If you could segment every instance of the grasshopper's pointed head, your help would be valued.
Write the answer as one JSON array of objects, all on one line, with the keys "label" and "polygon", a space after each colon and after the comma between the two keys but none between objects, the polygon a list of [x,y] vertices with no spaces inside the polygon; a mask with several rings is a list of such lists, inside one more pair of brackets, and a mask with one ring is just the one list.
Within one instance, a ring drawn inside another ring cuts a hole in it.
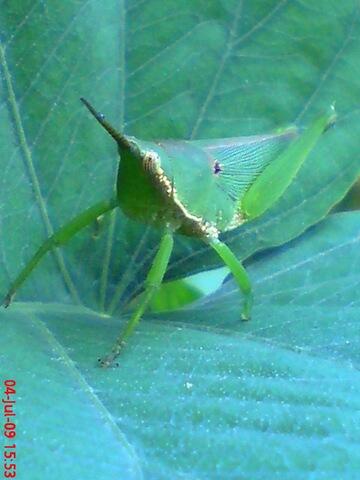
[{"label": "grasshopper's pointed head", "polygon": [[117,143],[120,151],[129,150],[135,155],[140,155],[140,150],[134,137],[128,137],[123,134],[119,132],[106,120],[104,115],[96,110],[85,98],[81,97],[80,99],[81,101],[100,124],[107,132]]}]

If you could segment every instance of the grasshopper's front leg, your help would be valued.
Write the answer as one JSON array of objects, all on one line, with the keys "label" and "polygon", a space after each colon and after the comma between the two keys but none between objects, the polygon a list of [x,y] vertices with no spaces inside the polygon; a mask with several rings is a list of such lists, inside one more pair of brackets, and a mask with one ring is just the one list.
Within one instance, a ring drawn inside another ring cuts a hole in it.
[{"label": "grasshopper's front leg", "polygon": [[140,301],[127,324],[114,345],[110,354],[99,360],[100,366],[105,368],[111,366],[119,355],[126,341],[132,333],[140,320],[153,296],[160,286],[167,269],[170,258],[173,248],[173,235],[171,231],[167,230],[162,237],[159,249],[156,255],[149,272],[145,281],[145,290]]},{"label": "grasshopper's front leg", "polygon": [[228,267],[233,275],[237,284],[244,295],[244,304],[241,316],[244,321],[250,319],[251,311],[253,300],[251,285],[251,283],[247,273],[245,269],[228,246],[216,238],[209,240],[210,246],[217,252],[220,257]]},{"label": "grasshopper's front leg", "polygon": [[89,208],[67,223],[45,241],[38,249],[14,281],[3,301],[3,304],[5,308],[9,306],[13,297],[16,292],[28,277],[46,253],[66,243],[77,233],[95,220],[100,216],[110,211],[118,206],[117,198],[113,198],[113,199],[100,202]]}]

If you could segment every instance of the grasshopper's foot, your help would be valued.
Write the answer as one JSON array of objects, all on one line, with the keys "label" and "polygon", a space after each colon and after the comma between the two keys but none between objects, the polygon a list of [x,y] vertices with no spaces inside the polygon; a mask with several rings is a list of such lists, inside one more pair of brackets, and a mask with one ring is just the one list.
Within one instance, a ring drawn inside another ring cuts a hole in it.
[{"label": "grasshopper's foot", "polygon": [[117,367],[120,365],[117,363],[115,363],[115,361],[118,357],[120,355],[121,351],[125,345],[125,341],[120,341],[122,342],[117,342],[114,346],[111,353],[102,358],[98,359],[99,365],[102,368]]},{"label": "grasshopper's foot", "polygon": [[98,359],[98,363],[99,367],[104,368],[114,367],[118,367],[119,365],[118,363],[114,363],[115,357],[113,359],[111,355],[109,355]]},{"label": "grasshopper's foot", "polygon": [[15,293],[13,293],[9,292],[4,298],[1,305],[5,306],[4,307],[4,308],[8,308],[12,301],[14,297]]},{"label": "grasshopper's foot", "polygon": [[250,293],[246,295],[244,299],[244,304],[243,309],[241,314],[241,318],[243,321],[247,321],[250,320],[253,301],[253,297],[251,293]]}]

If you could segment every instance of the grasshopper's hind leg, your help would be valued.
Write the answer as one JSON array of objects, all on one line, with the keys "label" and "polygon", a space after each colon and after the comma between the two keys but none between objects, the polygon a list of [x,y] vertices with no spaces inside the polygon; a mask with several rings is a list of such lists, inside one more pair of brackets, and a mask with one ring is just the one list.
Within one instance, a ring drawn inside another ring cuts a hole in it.
[{"label": "grasshopper's hind leg", "polygon": [[244,304],[241,316],[244,321],[250,319],[251,311],[253,300],[251,285],[251,283],[247,273],[245,269],[228,246],[216,238],[209,240],[209,243],[211,246],[218,254],[230,270],[234,277],[236,282],[238,285],[244,296]]},{"label": "grasshopper's hind leg", "polygon": [[336,114],[333,104],[330,109],[318,118],[306,129],[304,133],[291,144],[276,158],[263,171],[245,193],[241,200],[240,210],[247,220],[251,220],[261,215],[272,207],[275,203],[284,193],[294,179],[297,173],[318,141],[321,136],[329,127],[333,125],[336,119]]},{"label": "grasshopper's hind leg", "polygon": [[110,354],[99,360],[100,366],[105,367],[111,366],[119,355],[126,341],[130,336],[140,320],[153,296],[160,286],[165,275],[173,247],[173,237],[172,232],[166,231],[162,238],[158,251],[145,281],[145,290],[136,308],[128,322],[115,343]]},{"label": "grasshopper's hind leg", "polygon": [[67,223],[45,241],[38,249],[14,281],[3,301],[5,308],[9,306],[13,297],[17,291],[34,269],[45,254],[53,249],[65,244],[77,233],[86,226],[90,224],[100,216],[115,208],[118,204],[117,199],[113,199],[100,202],[89,208]]}]

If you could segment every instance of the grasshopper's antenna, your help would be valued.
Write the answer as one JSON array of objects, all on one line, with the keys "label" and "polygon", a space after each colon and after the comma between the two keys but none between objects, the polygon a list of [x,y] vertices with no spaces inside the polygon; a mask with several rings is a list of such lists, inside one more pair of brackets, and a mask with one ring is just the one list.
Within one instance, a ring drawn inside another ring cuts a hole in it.
[{"label": "grasshopper's antenna", "polygon": [[89,111],[96,119],[101,125],[112,137],[121,147],[128,149],[132,149],[133,145],[124,135],[114,129],[109,122],[105,120],[105,116],[102,114],[96,111],[92,105],[85,98],[81,97],[80,99],[82,103],[86,106]]}]

